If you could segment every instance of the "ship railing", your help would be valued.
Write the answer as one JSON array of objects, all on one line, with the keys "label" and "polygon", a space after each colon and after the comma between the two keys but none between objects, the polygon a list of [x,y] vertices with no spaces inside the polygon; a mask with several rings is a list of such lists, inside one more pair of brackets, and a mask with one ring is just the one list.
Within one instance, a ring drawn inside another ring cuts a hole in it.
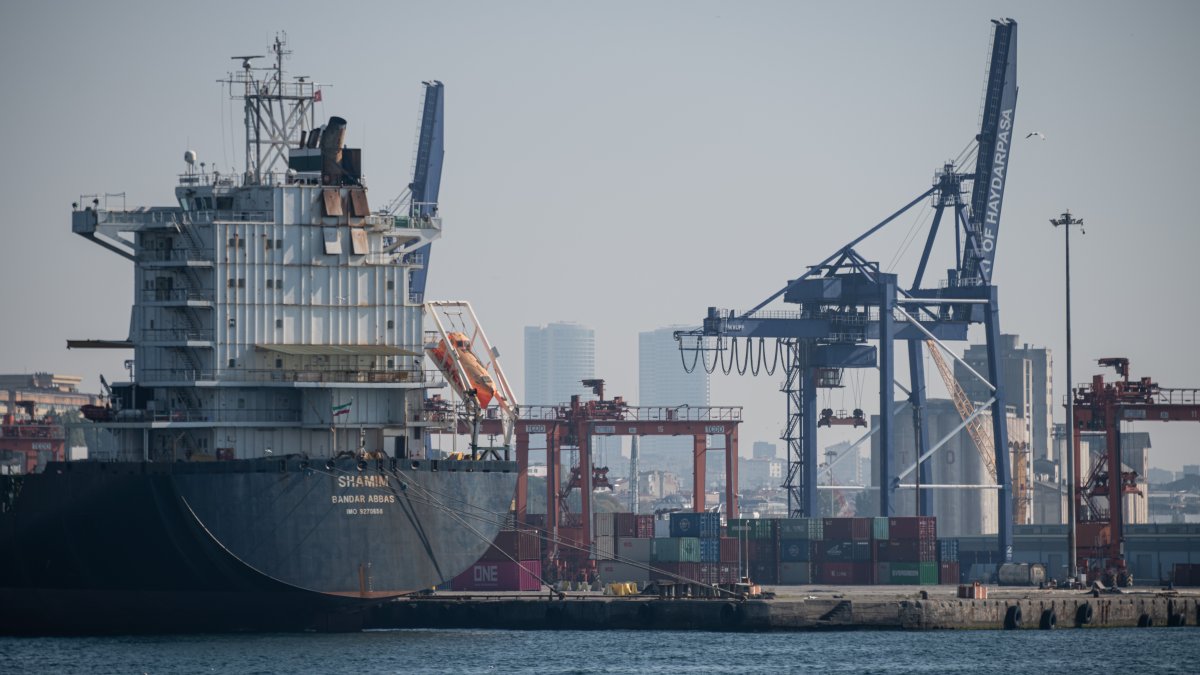
[{"label": "ship railing", "polygon": [[177,207],[139,207],[132,209],[115,210],[99,209],[95,211],[97,225],[125,225],[175,227],[180,223],[182,211]]},{"label": "ship railing", "polygon": [[209,369],[164,368],[160,369],[142,369],[136,374],[141,382],[198,381],[271,382],[353,383],[424,383],[432,381],[437,372],[418,369],[306,369],[302,370],[286,369],[230,369],[217,371]]},{"label": "ship railing", "polygon": [[189,340],[198,341],[212,341],[214,338],[214,330],[208,329],[166,328],[160,329],[142,329],[142,338],[146,341],[185,341]]},{"label": "ship railing", "polygon": [[113,421],[122,422],[204,422],[227,423],[237,422],[250,423],[293,423],[301,421],[301,413],[295,410],[277,409],[194,409],[190,410],[155,411],[141,410],[122,410]]},{"label": "ship railing", "polygon": [[147,249],[138,253],[137,257],[140,262],[213,262],[213,254],[209,251],[201,251],[190,249]]},{"label": "ship railing", "polygon": [[189,224],[210,224],[216,222],[225,224],[274,222],[274,212],[267,210],[206,210],[192,210],[185,213],[184,217]]},{"label": "ship railing", "polygon": [[441,231],[442,227],[442,221],[440,217],[436,216],[419,216],[400,215],[392,217],[392,227],[399,229],[428,229]]},{"label": "ship railing", "polygon": [[[715,422],[720,421],[741,422],[743,408],[740,406],[696,406],[683,405],[679,406],[613,406],[611,411],[614,419],[633,421],[686,421]],[[519,420],[546,420],[565,419],[566,406],[522,405],[519,409]]]},{"label": "ship railing", "polygon": [[24,424],[0,425],[0,438],[17,439],[65,439],[65,432],[62,427],[54,425]]},{"label": "ship railing", "polygon": [[190,301],[211,302],[213,299],[211,291],[207,292],[202,292],[190,289],[155,289],[143,291],[141,297],[144,302],[175,302]]}]

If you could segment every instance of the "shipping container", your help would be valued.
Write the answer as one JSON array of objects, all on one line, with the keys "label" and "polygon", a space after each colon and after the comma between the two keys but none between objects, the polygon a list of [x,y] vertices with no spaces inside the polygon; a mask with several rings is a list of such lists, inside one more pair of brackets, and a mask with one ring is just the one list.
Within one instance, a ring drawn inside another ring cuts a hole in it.
[{"label": "shipping container", "polygon": [[813,549],[812,560],[819,562],[868,562],[872,560],[871,549],[871,541],[837,541],[825,540],[820,542],[812,542]]},{"label": "shipping container", "polygon": [[612,560],[616,552],[616,542],[615,537],[609,536],[597,536],[594,542],[592,552],[592,558],[598,560]]},{"label": "shipping container", "polygon": [[1172,569],[1171,579],[1175,586],[1200,586],[1200,564],[1192,563],[1175,563]]},{"label": "shipping container", "polygon": [[451,589],[455,591],[536,591],[540,589],[541,562],[537,560],[515,562],[511,561],[482,561],[476,563],[452,580]]},{"label": "shipping container", "polygon": [[814,583],[813,574],[813,567],[812,563],[806,562],[781,562],[779,568],[778,583],[782,585],[808,585]]},{"label": "shipping container", "polygon": [[956,585],[961,583],[960,565],[956,560],[952,562],[939,562],[939,583],[943,585]]},{"label": "shipping container", "polygon": [[893,540],[912,539],[936,539],[936,521],[934,517],[926,516],[894,517],[889,519],[889,538]]},{"label": "shipping container", "polygon": [[778,524],[781,519],[729,519],[727,529],[727,536],[732,538],[745,539],[778,539]]},{"label": "shipping container", "polygon": [[721,554],[720,546],[721,540],[716,538],[704,538],[699,540],[700,548],[700,562],[705,563],[720,563]]},{"label": "shipping container", "polygon": [[740,542],[736,539],[724,537],[719,539],[720,553],[720,562],[729,563],[736,563],[746,556],[741,553]]},{"label": "shipping container", "polygon": [[823,540],[823,518],[792,518],[790,519],[780,519],[778,523],[779,539],[784,540]]},{"label": "shipping container", "polygon": [[887,540],[890,538],[889,533],[889,518],[885,517],[875,517],[870,519],[872,530],[872,539],[877,540]]},{"label": "shipping container", "polygon": [[753,583],[773,585],[778,583],[779,576],[779,567],[780,563],[776,560],[769,560],[763,560],[753,561],[748,568],[749,575]]},{"label": "shipping container", "polygon": [[677,538],[655,538],[651,540],[651,560],[655,562],[700,562],[700,540],[692,537],[679,537]]},{"label": "shipping container", "polygon": [[636,522],[637,524],[636,537],[649,539],[655,537],[655,519],[653,515],[636,515]]},{"label": "shipping container", "polygon": [[619,538],[617,541],[617,557],[622,560],[626,561],[641,562],[649,562],[651,558],[651,542],[654,540],[647,538]]},{"label": "shipping container", "polygon": [[731,584],[739,582],[741,576],[739,572],[740,568],[737,564],[724,562],[719,565],[720,575],[719,583],[724,584]]},{"label": "shipping container", "polygon": [[614,535],[619,538],[630,538],[637,537],[637,523],[638,515],[631,513],[615,513]]},{"label": "shipping container", "polygon": [[773,561],[777,562],[779,558],[778,547],[777,543],[773,540],[761,539],[744,541],[747,554],[747,559],[751,561]]},{"label": "shipping container", "polygon": [[653,538],[666,538],[670,537],[670,523],[669,519],[665,519],[655,518],[653,522]]},{"label": "shipping container", "polygon": [[573,528],[578,528],[582,527],[582,515],[579,513],[570,512],[563,514],[563,525]]},{"label": "shipping container", "polygon": [[604,583],[636,582],[644,585],[650,578],[650,573],[646,566],[613,561],[604,561],[597,564],[597,570],[600,581]]},{"label": "shipping container", "polygon": [[959,562],[959,545],[957,539],[938,539],[938,558],[939,562]]},{"label": "shipping container", "polygon": [[665,580],[675,582],[697,581],[700,575],[700,563],[687,561],[688,562],[653,562],[649,574],[651,580]]},{"label": "shipping container", "polygon": [[496,539],[479,560],[484,561],[541,560],[541,546],[540,539],[534,532],[527,530],[502,530],[497,535]]},{"label": "shipping container", "polygon": [[891,540],[874,542],[875,549],[874,553],[876,562],[937,562],[936,544],[935,540],[893,539]]},{"label": "shipping container", "polygon": [[546,515],[541,513],[527,513],[524,520],[525,523],[528,527],[538,529],[545,529]]},{"label": "shipping container", "polygon": [[812,560],[812,551],[815,546],[819,546],[824,542],[815,542],[808,540],[785,540],[780,541],[779,550],[779,558],[781,562],[808,562]]},{"label": "shipping container", "polygon": [[827,540],[844,541],[848,541],[853,539],[853,518],[825,518],[823,521],[823,539]]},{"label": "shipping container", "polygon": [[615,536],[615,528],[616,514],[609,512],[598,512],[593,514],[593,521],[594,525],[593,532],[593,536]]},{"label": "shipping container", "polygon": [[719,563],[714,563],[702,562],[699,566],[697,579],[701,583],[710,585],[714,585],[720,583],[720,567]]},{"label": "shipping container", "polygon": [[828,584],[853,585],[872,584],[874,575],[872,562],[822,562],[817,564],[817,578],[819,583]]},{"label": "shipping container", "polygon": [[939,571],[938,564],[934,562],[879,562],[876,567],[876,576],[878,584],[891,585],[935,585],[939,583]]},{"label": "shipping container", "polygon": [[720,514],[712,512],[695,513],[691,512],[675,512],[670,514],[670,536],[675,537],[685,537],[716,538],[720,536]]}]

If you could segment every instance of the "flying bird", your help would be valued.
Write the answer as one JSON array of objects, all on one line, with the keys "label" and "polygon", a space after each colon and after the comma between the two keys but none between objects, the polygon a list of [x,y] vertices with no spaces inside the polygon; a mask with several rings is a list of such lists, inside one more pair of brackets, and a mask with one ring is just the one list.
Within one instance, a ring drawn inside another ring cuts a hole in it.
[{"label": "flying bird", "polygon": [[1041,132],[1036,131],[1034,132],[1030,132],[1025,138],[1027,139],[1036,136],[1042,140],[1046,139],[1045,135]]}]

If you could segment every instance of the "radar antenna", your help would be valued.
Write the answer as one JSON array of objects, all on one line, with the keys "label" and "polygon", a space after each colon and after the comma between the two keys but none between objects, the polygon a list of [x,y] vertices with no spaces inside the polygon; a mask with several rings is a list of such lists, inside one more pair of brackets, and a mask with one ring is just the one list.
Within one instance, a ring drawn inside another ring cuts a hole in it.
[{"label": "radar antenna", "polygon": [[289,81],[284,79],[283,58],[293,53],[286,48],[287,36],[282,32],[277,34],[270,49],[275,62],[266,68],[255,68],[252,61],[268,57],[261,55],[242,55],[230,57],[233,61],[241,61],[241,71],[229,74],[221,83],[228,85],[231,99],[244,100],[244,122],[246,131],[244,183],[248,185],[264,184],[272,175],[286,170],[289,148],[299,147],[305,130],[316,127],[314,104],[320,85],[307,76]]}]

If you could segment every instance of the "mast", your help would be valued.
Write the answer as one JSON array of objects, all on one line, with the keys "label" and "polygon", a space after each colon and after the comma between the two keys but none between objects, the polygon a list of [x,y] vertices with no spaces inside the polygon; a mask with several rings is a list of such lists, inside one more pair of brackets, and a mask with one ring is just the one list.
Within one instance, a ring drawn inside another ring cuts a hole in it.
[{"label": "mast", "polygon": [[271,176],[286,169],[289,148],[301,148],[307,131],[316,127],[314,102],[319,101],[320,85],[303,75],[286,81],[283,66],[284,57],[292,53],[287,47],[287,33],[279,33],[270,48],[275,62],[266,68],[254,68],[252,60],[267,58],[263,55],[232,56],[233,60],[242,62],[241,70],[218,82],[228,86],[231,99],[244,101],[245,149],[244,185],[260,185],[269,181]]}]

